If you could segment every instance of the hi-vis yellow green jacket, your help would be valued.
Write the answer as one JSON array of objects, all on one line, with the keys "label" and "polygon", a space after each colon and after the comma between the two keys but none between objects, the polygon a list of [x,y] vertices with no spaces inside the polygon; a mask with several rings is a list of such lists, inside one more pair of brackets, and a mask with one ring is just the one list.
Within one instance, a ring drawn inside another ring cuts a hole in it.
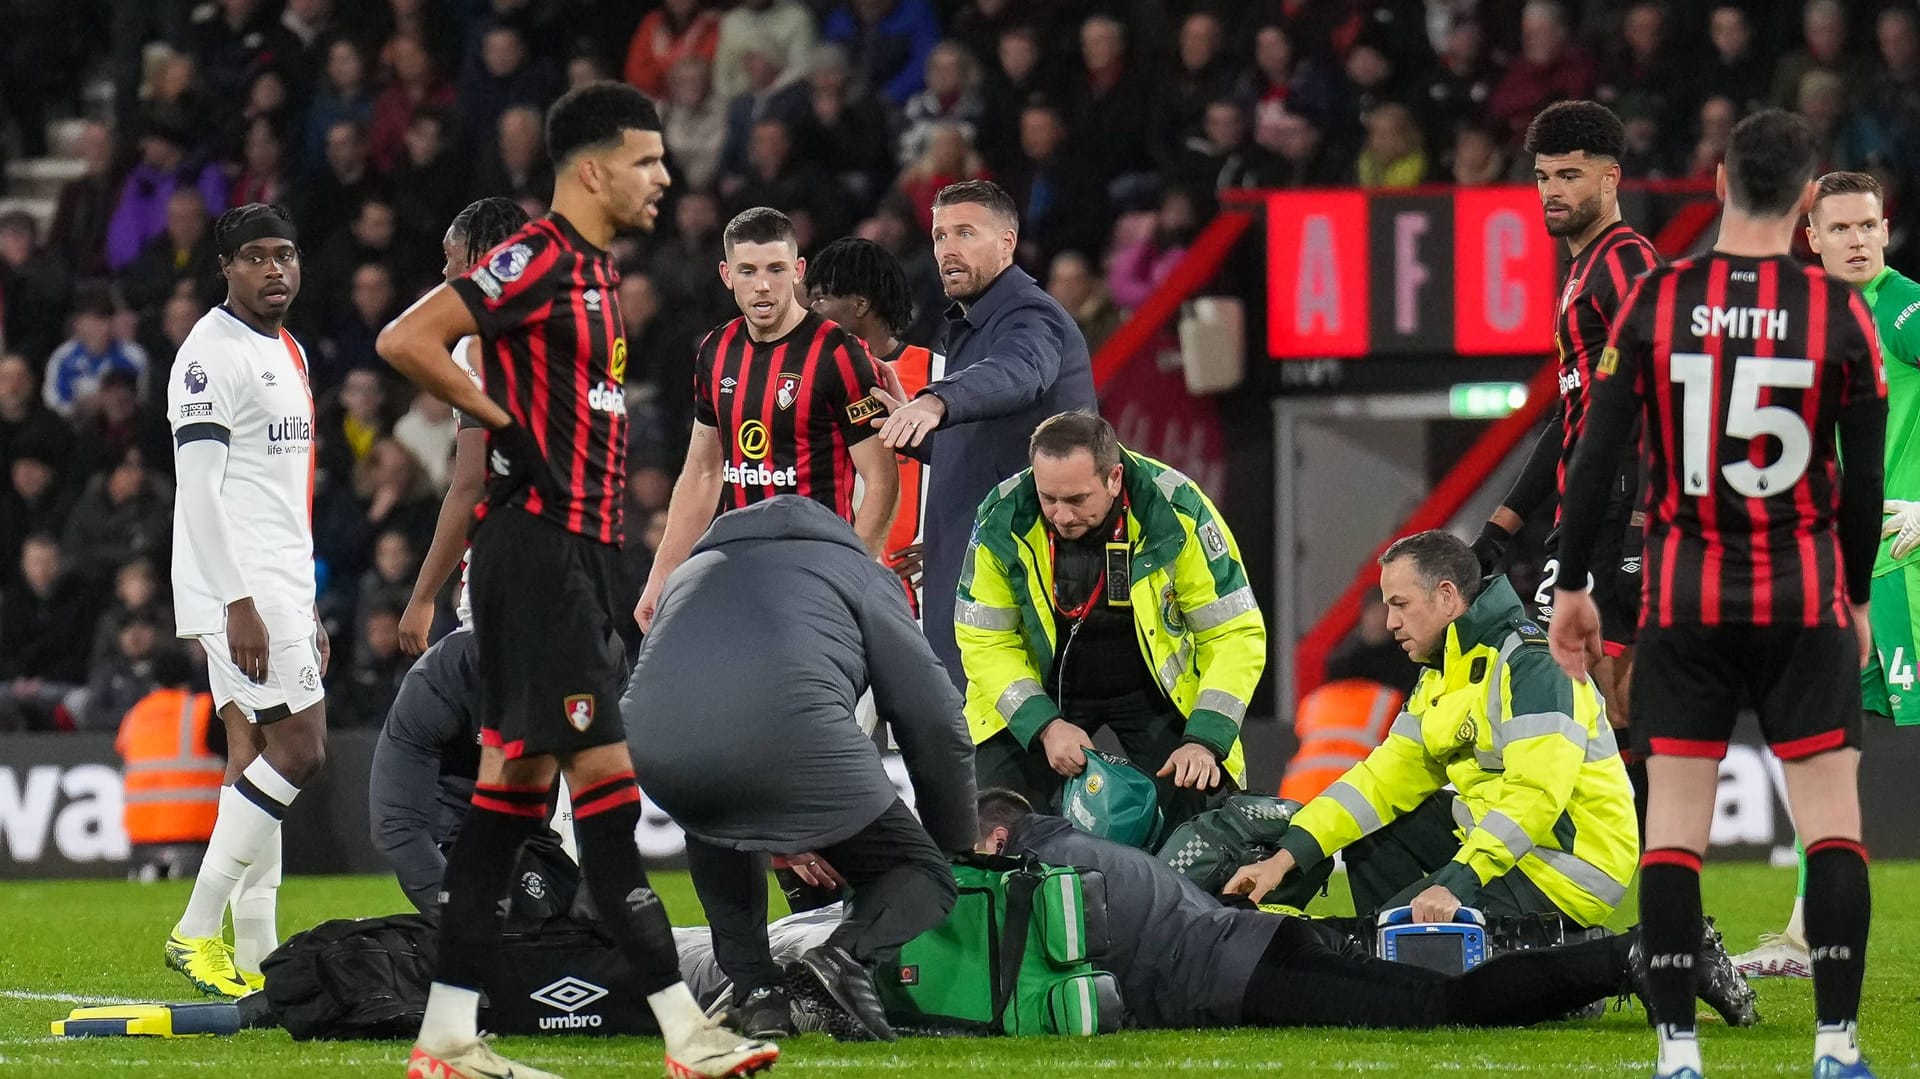
[{"label": "hi-vis yellow green jacket", "polygon": [[[1130,598],[1141,656],[1168,697],[1186,718],[1186,735],[1215,751],[1236,783],[1243,783],[1244,767],[1239,733],[1249,699],[1264,670],[1267,633],[1232,535],[1205,495],[1186,476],[1163,463],[1122,449],[1128,538],[1132,548]],[[1061,712],[1042,687],[1053,660],[1057,632],[1052,603],[1053,574],[1047,532],[1030,469],[1003,482],[981,505],[961,572],[955,612],[956,635],[968,680],[966,715],[976,745],[1009,728],[1024,747]]]},{"label": "hi-vis yellow green jacket", "polygon": [[1391,823],[1451,782],[1457,791],[1453,812],[1463,845],[1453,861],[1428,878],[1471,907],[1483,885],[1517,868],[1565,913],[1587,926],[1600,925],[1623,899],[1638,858],[1639,837],[1632,792],[1605,710],[1590,679],[1575,685],[1551,658],[1544,632],[1529,620],[1505,577],[1494,577],[1467,611],[1449,627],[1441,662],[1425,671],[1384,743],[1295,815],[1282,845],[1303,868]]}]

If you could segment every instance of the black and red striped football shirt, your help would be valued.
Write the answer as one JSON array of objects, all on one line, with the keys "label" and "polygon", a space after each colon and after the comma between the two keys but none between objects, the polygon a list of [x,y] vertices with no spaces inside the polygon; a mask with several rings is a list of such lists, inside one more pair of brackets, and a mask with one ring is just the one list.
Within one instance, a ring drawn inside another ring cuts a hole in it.
[{"label": "black and red striped football shirt", "polygon": [[[576,533],[615,546],[622,542],[628,420],[624,391],[627,348],[618,300],[618,276],[609,253],[590,244],[563,217],[551,214],[529,223],[477,261],[469,273],[451,284],[473,314],[481,335],[481,376],[489,397],[532,433],[556,478],[568,492],[564,501],[550,502],[529,486],[513,493],[506,502]],[[495,491],[490,489],[486,505],[498,505]],[[489,469],[489,487],[501,482]]]},{"label": "black and red striped football shirt", "polygon": [[[1617,222],[1589,243],[1571,262],[1562,289],[1555,324],[1555,345],[1561,368],[1559,378],[1562,406],[1563,443],[1556,476],[1556,491],[1565,492],[1566,471],[1585,428],[1588,389],[1618,313],[1636,278],[1661,262],[1651,243],[1623,222]],[[1624,454],[1623,471],[1637,472],[1630,445]]]},{"label": "black and red striped football shirt", "polygon": [[[1630,295],[1593,375],[1586,432],[1570,470],[1563,525],[1562,580],[1584,580],[1614,459],[1637,414],[1644,414],[1643,455],[1649,470],[1642,625],[1848,625],[1847,599],[1865,603],[1878,536],[1886,382],[1871,316],[1855,289],[1784,255],[1762,258],[1710,253],[1650,271]],[[1841,446],[1851,467],[1841,468]]]},{"label": "black and red striped football shirt", "polygon": [[780,494],[796,494],[818,501],[851,523],[856,479],[849,448],[877,433],[869,421],[885,412],[872,393],[879,380],[874,363],[860,339],[810,310],[794,329],[776,340],[755,342],[743,317],[709,333],[699,348],[695,373],[696,421],[716,428],[721,442],[725,485],[721,501],[721,511],[741,508]]}]

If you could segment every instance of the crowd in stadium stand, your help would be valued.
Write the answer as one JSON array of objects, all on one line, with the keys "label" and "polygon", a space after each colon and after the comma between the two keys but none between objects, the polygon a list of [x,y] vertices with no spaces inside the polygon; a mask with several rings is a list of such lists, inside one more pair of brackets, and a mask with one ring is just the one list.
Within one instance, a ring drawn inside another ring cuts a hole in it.
[{"label": "crowd in stadium stand", "polygon": [[178,343],[223,291],[209,237],[212,216],[248,200],[286,203],[299,224],[306,279],[289,324],[310,352],[320,430],[314,528],[323,617],[334,642],[329,720],[337,726],[377,726],[407,665],[396,629],[446,481],[455,423],[445,406],[398,380],[373,351],[380,327],[439,278],[439,235],[467,200],[503,193],[542,213],[553,175],[542,148],[542,110],[570,85],[609,77],[629,81],[660,101],[675,183],[658,235],[618,241],[634,435],[626,565],[638,593],[689,427],[691,367],[698,336],[737,313],[714,271],[724,221],[746,206],[772,205],[794,218],[805,251],[852,232],[885,244],[907,267],[918,305],[910,342],[937,345],[944,306],[927,238],[932,193],[955,179],[990,176],[1011,191],[1023,214],[1019,260],[1075,312],[1095,349],[1170,270],[1227,188],[1484,184],[1531,177],[1518,140],[1537,109],[1559,98],[1596,97],[1627,121],[1629,178],[1710,178],[1737,118],[1766,103],[1796,108],[1816,122],[1830,168],[1875,169],[1887,184],[1896,227],[1890,263],[1909,262],[1898,207],[1920,151],[1920,15],[1912,3],[1529,2],[1513,0],[1111,0],[218,0],[81,0],[8,4],[0,12],[0,156],[17,163],[59,150],[85,163],[48,220],[21,208],[0,214],[0,728],[109,730],[148,689],[148,656],[173,630],[167,602],[173,453],[163,416],[167,376]]}]

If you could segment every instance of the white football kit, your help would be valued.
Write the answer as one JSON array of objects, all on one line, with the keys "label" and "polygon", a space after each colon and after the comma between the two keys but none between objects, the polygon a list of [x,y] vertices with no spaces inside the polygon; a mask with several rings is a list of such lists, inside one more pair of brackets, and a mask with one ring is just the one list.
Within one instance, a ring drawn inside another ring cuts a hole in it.
[{"label": "white football kit", "polygon": [[[181,346],[168,377],[168,414],[178,457],[194,442],[214,440],[227,446],[226,466],[217,486],[216,505],[197,504],[185,482],[175,504],[172,573],[179,636],[200,639],[208,657],[209,677],[217,706],[233,701],[256,722],[269,722],[312,706],[323,698],[315,619],[315,585],[311,509],[314,475],[314,409],[303,351],[284,330],[276,338],[259,334],[224,307],[215,307],[200,319]],[[226,603],[250,595],[268,631],[269,653],[266,682],[254,683],[232,663],[226,636]],[[220,596],[204,551],[197,550],[188,515],[223,515],[242,590],[238,595]]]}]

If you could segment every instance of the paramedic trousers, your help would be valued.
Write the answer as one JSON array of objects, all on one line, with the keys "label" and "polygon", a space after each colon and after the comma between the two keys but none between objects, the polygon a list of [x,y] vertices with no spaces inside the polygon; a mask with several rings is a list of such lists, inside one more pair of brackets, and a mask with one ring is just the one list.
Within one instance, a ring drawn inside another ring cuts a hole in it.
[{"label": "paramedic trousers", "polygon": [[[942,921],[954,905],[958,892],[947,859],[902,801],[896,800],[884,813],[847,840],[816,852],[846,880],[851,891],[843,921],[827,940],[867,966],[891,959],[901,945]],[[716,961],[734,987],[734,1001],[743,1001],[754,989],[776,985],[781,974],[771,957],[767,931],[767,855],[708,844],[688,835],[687,866],[711,927]]]},{"label": "paramedic trousers", "polygon": [[1629,991],[1629,954],[1635,935],[1623,934],[1575,944],[1504,953],[1456,976],[1408,964],[1355,956],[1334,943],[1341,935],[1307,919],[1285,918],[1255,969],[1242,1004],[1244,1025],[1273,1027],[1322,1026],[1422,1029],[1443,1026],[1514,1027],[1561,1019],[1596,1001]]}]

